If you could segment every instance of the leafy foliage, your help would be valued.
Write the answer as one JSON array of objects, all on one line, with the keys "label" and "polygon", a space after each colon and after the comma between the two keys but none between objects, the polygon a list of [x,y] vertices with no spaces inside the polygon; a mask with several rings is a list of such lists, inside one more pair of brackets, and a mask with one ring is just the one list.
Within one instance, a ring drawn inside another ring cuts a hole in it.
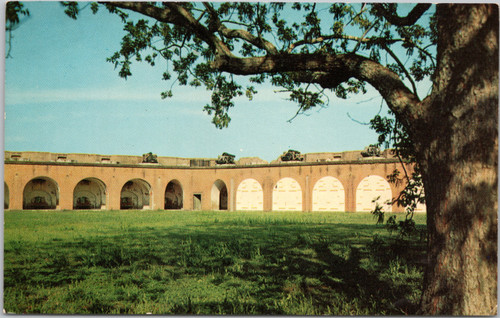
[{"label": "leafy foliage", "polygon": [[13,30],[21,21],[21,17],[24,16],[29,16],[30,14],[29,10],[24,8],[23,4],[17,1],[11,1],[6,3],[6,30]]},{"label": "leafy foliage", "polygon": [[29,10],[25,8],[23,4],[17,1],[11,1],[6,3],[5,27],[6,33],[6,50],[7,48],[6,58],[10,57],[11,48],[12,32],[19,27],[22,22],[22,18],[24,17],[26,18],[30,16]]},{"label": "leafy foliage", "polygon": [[[392,200],[391,204],[405,207],[406,211],[405,220],[397,222],[394,215],[388,218],[386,222],[387,228],[391,231],[396,231],[402,236],[408,236],[415,233],[416,229],[413,217],[418,204],[426,203],[423,188],[423,183],[418,164],[415,158],[413,145],[404,126],[396,119],[376,115],[370,122],[371,127],[379,134],[378,144],[383,145],[387,148],[392,148],[394,153],[400,160],[404,169],[403,163],[413,163],[414,170],[409,174],[405,169],[402,177],[400,172],[397,168],[387,177],[388,181],[397,185],[406,184],[404,189],[400,192],[398,196]],[[384,223],[384,212],[378,204],[372,212],[377,218],[377,223]]]},{"label": "leafy foliage", "polygon": [[[237,83],[242,79],[229,77],[214,66],[213,62],[222,56],[245,58],[291,54],[359,54],[386,66],[408,81],[415,87],[415,81],[420,81],[431,75],[435,66],[433,55],[435,37],[432,29],[415,23],[408,26],[392,25],[385,17],[386,12],[408,11],[413,8],[409,5],[386,4],[298,3],[149,3],[145,4],[109,3],[103,5],[91,4],[93,12],[97,12],[99,6],[105,6],[111,13],[118,14],[124,22],[124,34],[120,49],[107,59],[117,67],[119,76],[126,78],[133,75],[132,66],[134,62],[144,62],[157,67],[157,60],[162,59],[167,65],[162,79],[174,84],[204,87],[212,92],[211,103],[203,108],[212,117],[214,125],[219,128],[227,127],[230,120],[229,111],[234,105],[233,98],[244,95],[250,98],[257,93],[257,89]],[[269,83],[280,88],[280,92],[288,92],[290,100],[296,102],[299,107],[297,114],[303,113],[317,106],[324,107],[329,104],[328,91],[343,99],[353,94],[366,92],[365,82],[361,80],[347,79],[332,86],[314,82],[318,72],[258,72],[250,81],[260,84]],[[80,4],[75,2],[64,2],[67,15],[76,19]],[[174,95],[172,86],[161,94],[163,99]],[[396,55],[403,52],[406,56],[406,61]],[[127,9],[140,15],[126,13]]]}]

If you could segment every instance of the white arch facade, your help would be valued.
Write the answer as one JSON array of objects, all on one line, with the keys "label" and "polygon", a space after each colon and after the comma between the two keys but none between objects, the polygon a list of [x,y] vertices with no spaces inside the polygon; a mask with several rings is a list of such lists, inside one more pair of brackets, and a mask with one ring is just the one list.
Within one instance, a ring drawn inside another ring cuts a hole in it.
[{"label": "white arch facade", "polygon": [[384,204],[388,201],[392,200],[392,191],[388,182],[382,177],[375,175],[370,175],[372,176],[365,177],[359,184],[356,190],[356,212],[369,212],[374,209],[376,204],[372,201],[379,197],[377,201],[382,208],[382,211],[387,212],[392,212],[392,205]]},{"label": "white arch facade", "polygon": [[330,176],[326,176],[317,181],[313,188],[312,195],[312,211],[333,211],[338,212],[345,211],[345,193],[344,188],[342,184],[337,178]]},{"label": "white arch facade", "polygon": [[292,178],[286,177],[278,181],[273,190],[272,205],[272,211],[302,211],[302,191],[300,186],[298,182]]},{"label": "white arch facade", "polygon": [[251,178],[249,178],[242,181],[238,186],[236,194],[236,210],[249,211],[263,211],[263,191],[262,187],[259,182]]}]

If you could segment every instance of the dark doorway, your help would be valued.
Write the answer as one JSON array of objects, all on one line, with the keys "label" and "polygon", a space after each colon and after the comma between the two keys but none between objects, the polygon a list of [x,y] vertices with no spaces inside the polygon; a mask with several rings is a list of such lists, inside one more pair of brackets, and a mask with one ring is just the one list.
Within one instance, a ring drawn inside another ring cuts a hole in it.
[{"label": "dark doorway", "polygon": [[165,193],[165,201],[164,208],[167,209],[182,209],[183,207],[183,193],[182,188],[180,184],[177,180],[171,180],[167,185]]},{"label": "dark doorway", "polygon": [[201,210],[202,208],[201,202],[202,198],[201,194],[194,194],[193,197],[193,210]]},{"label": "dark doorway", "polygon": [[151,187],[149,183],[144,180],[140,179],[132,179],[125,183],[121,190],[120,201],[120,209],[135,209],[139,210],[144,209],[150,209]]},{"label": "dark doorway", "polygon": [[4,181],[4,210],[8,210],[9,208],[9,189],[6,183]]},{"label": "dark doorway", "polygon": [[227,187],[224,185],[220,191],[219,204],[219,210],[227,210],[228,208],[228,194]]}]

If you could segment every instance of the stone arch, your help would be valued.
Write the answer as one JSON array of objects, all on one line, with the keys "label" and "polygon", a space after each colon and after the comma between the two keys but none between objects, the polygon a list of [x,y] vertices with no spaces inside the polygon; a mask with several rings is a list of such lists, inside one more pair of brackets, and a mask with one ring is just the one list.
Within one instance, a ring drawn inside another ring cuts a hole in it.
[{"label": "stone arch", "polygon": [[342,184],[337,178],[331,176],[327,176],[322,178],[317,181],[313,188],[312,195],[312,201],[313,199],[312,208],[313,211],[345,211],[345,193],[344,188]]},{"label": "stone arch", "polygon": [[183,207],[183,191],[182,186],[179,181],[174,179],[169,182],[166,187],[165,194],[165,198],[164,209],[182,209]]},{"label": "stone arch", "polygon": [[9,190],[8,186],[6,182],[4,182],[4,210],[8,210],[9,208],[10,199],[9,194]]},{"label": "stone arch", "polygon": [[364,178],[358,185],[356,191],[356,211],[361,212],[368,212],[373,210],[375,206],[375,202],[371,202],[378,197],[380,197],[377,201],[382,208],[383,211],[388,212],[392,212],[392,205],[387,205],[386,202],[392,200],[392,191],[390,186],[387,180],[377,175],[371,175]]},{"label": "stone arch", "polygon": [[273,189],[272,202],[272,211],[302,211],[302,191],[299,183],[295,179],[288,177],[279,180],[276,184]]},{"label": "stone arch", "polygon": [[263,211],[263,191],[262,187],[258,181],[251,178],[247,178],[241,182],[238,186],[236,194],[236,210],[244,210]]},{"label": "stone arch", "polygon": [[23,193],[23,209],[56,209],[59,204],[59,187],[56,181],[48,177],[35,177],[28,182],[24,188]]},{"label": "stone arch", "polygon": [[103,181],[97,178],[91,177],[81,180],[75,187],[73,193],[73,209],[105,209],[106,203],[106,186]]},{"label": "stone arch", "polygon": [[211,190],[211,206],[212,210],[227,210],[228,208],[228,193],[226,184],[222,180],[218,179],[214,183]]},{"label": "stone arch", "polygon": [[142,179],[133,179],[126,182],[122,188],[120,196],[120,209],[150,209],[150,205],[151,197],[152,193],[150,184],[146,181]]}]

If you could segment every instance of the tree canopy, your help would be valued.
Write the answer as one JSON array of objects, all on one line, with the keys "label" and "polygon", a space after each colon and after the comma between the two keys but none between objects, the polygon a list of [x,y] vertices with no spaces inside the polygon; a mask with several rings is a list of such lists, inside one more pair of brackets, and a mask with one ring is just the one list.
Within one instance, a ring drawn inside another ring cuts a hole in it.
[{"label": "tree canopy", "polygon": [[[404,108],[402,100],[398,101],[392,95],[402,93],[410,100],[418,99],[416,83],[423,80],[430,75],[435,67],[435,39],[432,16],[427,17],[431,28],[417,24],[417,20],[430,8],[430,4],[421,4],[414,7],[407,5],[399,5],[409,14],[404,18],[387,14],[398,10],[397,4],[367,4],[317,3],[177,3],[114,2],[102,4],[107,10],[120,16],[124,23],[125,35],[118,50],[107,60],[115,65],[121,77],[126,78],[132,75],[134,62],[144,62],[156,67],[159,59],[164,59],[168,65],[163,74],[163,79],[180,85],[203,86],[212,92],[211,102],[204,107],[205,111],[212,115],[215,126],[219,128],[227,127],[230,121],[229,110],[234,106],[233,97],[245,95],[251,98],[256,93],[258,84],[270,83],[282,92],[289,92],[289,99],[299,104],[297,114],[328,103],[327,91],[333,91],[336,96],[344,98],[353,93],[364,92],[367,83],[371,84],[390,100],[390,107]],[[77,3],[66,2],[66,13],[76,19],[81,6]],[[243,85],[237,75],[249,75],[250,85]],[[166,99],[174,93],[171,88],[161,94]],[[95,3],[90,6],[95,13],[101,7]]]}]

